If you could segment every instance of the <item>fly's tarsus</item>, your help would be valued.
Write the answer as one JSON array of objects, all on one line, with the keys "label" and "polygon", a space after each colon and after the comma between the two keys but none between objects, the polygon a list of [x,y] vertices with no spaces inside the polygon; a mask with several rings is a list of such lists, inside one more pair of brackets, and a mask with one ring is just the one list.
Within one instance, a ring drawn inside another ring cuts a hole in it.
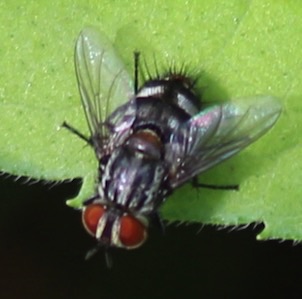
[{"label": "fly's tarsus", "polygon": [[216,190],[224,190],[235,191],[239,191],[239,184],[221,185],[209,184],[199,183],[197,178],[193,178],[192,181],[192,186],[195,188],[204,188]]},{"label": "fly's tarsus", "polygon": [[93,144],[91,138],[89,138],[83,134],[75,128],[70,125],[64,121],[61,126],[64,128],[65,128],[75,135],[82,139],[83,140],[91,146],[93,146]]},{"label": "fly's tarsus", "polygon": [[140,53],[139,51],[135,51],[134,54],[134,92],[136,95],[138,91],[139,81],[138,77],[139,73],[139,65]]}]

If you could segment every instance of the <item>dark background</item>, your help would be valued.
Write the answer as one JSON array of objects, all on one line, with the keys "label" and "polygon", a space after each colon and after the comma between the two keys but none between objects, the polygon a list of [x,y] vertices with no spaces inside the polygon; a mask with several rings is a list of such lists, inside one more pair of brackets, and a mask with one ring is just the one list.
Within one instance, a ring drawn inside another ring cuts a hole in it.
[{"label": "dark background", "polygon": [[88,298],[254,298],[299,298],[302,287],[302,245],[293,246],[292,242],[281,242],[274,241],[260,242],[255,239],[256,234],[262,229],[262,225],[252,225],[242,230],[231,231],[227,229],[221,230],[208,226],[201,228],[200,224],[175,226],[168,226],[164,235],[156,230],[151,228],[149,240],[141,249],[130,251],[116,251],[112,252],[113,264],[112,270],[106,267],[104,256],[101,252],[88,261],[84,261],[85,254],[96,243],[82,228],[79,212],[67,207],[65,203],[66,198],[76,194],[80,186],[80,181],[53,186],[40,183],[30,185],[20,181],[15,182],[13,178],[0,177],[0,298]]}]

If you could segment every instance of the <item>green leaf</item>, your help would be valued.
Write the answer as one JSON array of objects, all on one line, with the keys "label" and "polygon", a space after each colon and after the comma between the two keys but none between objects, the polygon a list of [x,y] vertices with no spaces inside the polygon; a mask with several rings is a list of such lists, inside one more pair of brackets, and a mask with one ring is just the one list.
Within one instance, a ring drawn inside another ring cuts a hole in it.
[{"label": "green leaf", "polygon": [[77,89],[73,61],[74,42],[81,29],[88,25],[92,25],[107,33],[124,60],[131,73],[133,50],[141,50],[152,71],[155,67],[154,59],[161,70],[172,61],[188,64],[193,70],[202,72],[199,88],[203,90],[203,100],[215,101],[260,94],[278,96],[284,103],[284,111],[280,120],[271,132],[239,155],[200,176],[202,182],[214,184],[240,184],[240,192],[205,190],[196,190],[187,185],[175,192],[162,208],[162,216],[171,221],[194,221],[219,225],[236,225],[259,221],[265,222],[265,228],[258,238],[302,239],[302,190],[300,186],[302,163],[301,139],[302,111],[301,57],[302,39],[302,5],[299,1],[261,0],[249,1],[167,1],[163,2],[133,1],[128,5],[113,1],[82,0],[50,1],[3,1],[0,5],[0,69],[0,133],[1,139],[0,168],[3,172],[39,179],[59,181],[79,177],[83,178],[83,186],[77,198],[69,203],[75,207],[80,207],[83,201],[94,193],[97,164],[93,151],[79,139],[60,127],[63,121],[67,121],[84,133],[88,132]]}]

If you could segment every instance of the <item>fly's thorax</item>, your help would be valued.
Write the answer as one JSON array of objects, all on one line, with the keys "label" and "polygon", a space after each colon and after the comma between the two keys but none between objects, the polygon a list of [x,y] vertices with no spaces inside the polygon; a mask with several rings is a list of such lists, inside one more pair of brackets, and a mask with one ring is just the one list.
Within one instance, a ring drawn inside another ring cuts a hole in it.
[{"label": "fly's thorax", "polygon": [[142,155],[142,159],[150,159],[159,161],[163,156],[164,152],[164,147],[162,141],[160,137],[154,130],[147,128],[141,129],[133,133],[128,139],[125,144],[128,149],[137,155]]},{"label": "fly's thorax", "polygon": [[[144,145],[143,148],[146,152],[134,151],[131,146],[136,146],[140,147],[140,140],[132,140],[131,145],[126,144],[114,150],[108,160],[106,164],[101,167],[104,169],[98,189],[98,192],[102,197],[105,202],[113,203],[118,206],[125,212],[130,210],[136,213],[142,213],[149,214],[163,201],[166,193],[166,182],[168,175],[168,170],[165,161],[153,158],[159,155],[154,144],[148,146]],[[140,136],[135,137],[139,139]]]},{"label": "fly's thorax", "polygon": [[104,247],[115,247],[129,249],[134,249],[142,245],[147,238],[147,234],[148,222],[147,218],[141,215],[140,216],[136,216],[129,213],[123,212],[117,207],[95,202],[84,207],[82,211],[82,222],[87,232],[98,240]]}]

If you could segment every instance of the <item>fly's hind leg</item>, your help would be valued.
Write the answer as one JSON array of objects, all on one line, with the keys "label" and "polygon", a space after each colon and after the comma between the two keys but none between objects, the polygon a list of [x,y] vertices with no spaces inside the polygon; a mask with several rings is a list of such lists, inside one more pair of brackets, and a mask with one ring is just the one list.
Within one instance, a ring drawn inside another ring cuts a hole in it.
[{"label": "fly's hind leg", "polygon": [[216,190],[230,190],[237,191],[239,190],[239,186],[238,184],[234,185],[216,185],[199,183],[198,178],[199,177],[194,177],[192,180],[192,186],[195,188],[204,188]]},{"label": "fly's hind leg", "polygon": [[64,121],[62,125],[63,128],[65,128],[75,135],[77,136],[91,146],[93,145],[92,142],[91,138],[89,138],[81,133],[81,132],[76,129]]}]

